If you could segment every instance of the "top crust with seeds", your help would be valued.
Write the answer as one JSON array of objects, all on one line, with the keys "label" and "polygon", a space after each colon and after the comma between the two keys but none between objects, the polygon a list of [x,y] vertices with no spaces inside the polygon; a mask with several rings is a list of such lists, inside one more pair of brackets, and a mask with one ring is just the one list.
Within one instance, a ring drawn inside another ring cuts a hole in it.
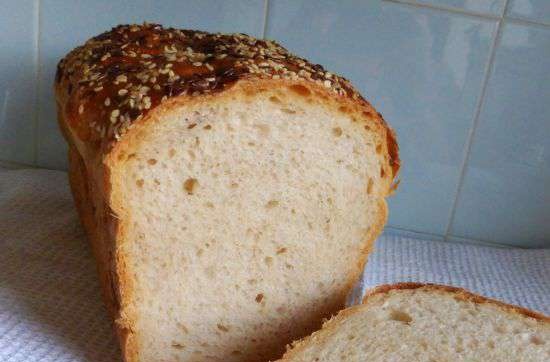
[{"label": "top crust with seeds", "polygon": [[344,97],[351,100],[387,130],[387,146],[390,156],[390,163],[395,175],[399,167],[398,152],[394,134],[381,117],[347,80],[328,72],[321,66],[294,55],[273,41],[261,40],[242,34],[214,34],[198,31],[165,28],[157,24],[121,25],[91,39],[82,46],[76,48],[59,62],[56,77],[56,87],[59,98],[63,99],[64,111],[71,127],[81,141],[108,146],[120,139],[136,120],[143,118],[147,113],[170,98],[185,96],[194,97],[222,91],[231,87],[239,80],[256,78],[307,82],[326,89],[335,97]]}]

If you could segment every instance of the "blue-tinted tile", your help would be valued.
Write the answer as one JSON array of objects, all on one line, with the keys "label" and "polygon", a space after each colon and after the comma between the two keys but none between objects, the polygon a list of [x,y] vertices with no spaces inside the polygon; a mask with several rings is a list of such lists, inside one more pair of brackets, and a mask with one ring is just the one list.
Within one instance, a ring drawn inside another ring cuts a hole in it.
[{"label": "blue-tinted tile", "polygon": [[546,0],[510,0],[507,10],[507,15],[522,18],[528,19],[534,21],[540,21],[545,23],[550,24],[550,1]]},{"label": "blue-tinted tile", "polygon": [[2,4],[2,10],[0,14],[0,159],[7,161],[20,162],[32,165],[34,156],[34,120],[36,104],[36,33],[37,19],[35,15],[36,7],[36,0],[4,0]]},{"label": "blue-tinted tile", "polygon": [[501,242],[523,246],[550,245],[550,32],[550,28],[505,24],[500,44],[497,50],[494,67],[488,86],[486,100],[480,116],[478,128],[474,138],[462,192],[459,196],[455,219],[452,226],[452,234],[461,237]]},{"label": "blue-tinted tile", "polygon": [[401,184],[395,196],[390,199],[390,226],[434,234],[444,234],[455,195],[465,144],[479,93],[495,23],[424,9],[377,1],[317,1],[277,0],[270,2],[270,16],[268,24],[268,37],[279,40],[290,49],[349,78],[376,107],[396,130],[401,151],[402,163]]},{"label": "blue-tinted tile", "polygon": [[70,50],[88,39],[121,23],[140,23],[144,21],[160,23],[164,25],[182,28],[227,32],[242,32],[261,37],[263,28],[264,0],[219,1],[213,0],[173,0],[165,1],[135,0],[113,1],[109,0],[79,1],[43,0],[41,6],[40,53],[41,64],[39,89],[40,107],[39,136],[39,148],[38,161],[41,166],[60,168],[66,168],[66,146],[59,132],[56,121],[54,97],[52,87],[57,62]]},{"label": "blue-tinted tile", "polygon": [[498,16],[502,15],[504,8],[505,0],[415,0],[410,1],[415,2],[421,4],[428,4],[436,7],[449,8],[453,8],[481,14],[485,14]]}]

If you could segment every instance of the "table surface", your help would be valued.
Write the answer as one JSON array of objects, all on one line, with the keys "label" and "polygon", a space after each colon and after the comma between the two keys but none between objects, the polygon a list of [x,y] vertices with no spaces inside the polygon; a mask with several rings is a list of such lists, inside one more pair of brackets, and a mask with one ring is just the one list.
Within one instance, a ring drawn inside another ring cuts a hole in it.
[{"label": "table surface", "polygon": [[[107,362],[120,361],[119,352],[107,313],[102,303],[93,257],[77,218],[67,184],[67,176],[65,172],[42,170],[0,170],[0,361],[13,362],[28,361],[76,361]],[[375,251],[371,255],[362,280],[356,290],[358,296],[367,288],[381,284],[403,281],[434,282],[464,287],[477,293],[550,314],[550,250],[529,250],[446,243],[387,233],[377,240]]]}]

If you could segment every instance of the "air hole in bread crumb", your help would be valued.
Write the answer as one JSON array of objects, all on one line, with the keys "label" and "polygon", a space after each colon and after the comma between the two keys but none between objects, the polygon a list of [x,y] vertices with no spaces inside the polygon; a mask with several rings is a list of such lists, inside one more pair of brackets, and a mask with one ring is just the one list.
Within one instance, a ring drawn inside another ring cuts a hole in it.
[{"label": "air hole in bread crumb", "polygon": [[188,332],[189,332],[187,327],[183,324],[179,322],[177,322],[177,327],[186,334],[188,334]]},{"label": "air hole in bread crumb", "polygon": [[196,156],[195,157],[195,153],[191,150],[188,150],[187,152],[191,159],[194,160]]},{"label": "air hole in bread crumb", "polygon": [[287,248],[286,247],[282,247],[278,249],[276,253],[277,254],[279,255],[284,253],[287,252]]},{"label": "air hole in bread crumb", "polygon": [[173,348],[178,349],[185,349],[185,346],[183,344],[175,342],[172,342],[171,345]]},{"label": "air hole in bread crumb", "polygon": [[150,159],[147,161],[149,165],[155,165],[157,162],[157,160],[155,159]]},{"label": "air hole in bread crumb", "polygon": [[273,263],[273,258],[268,256],[269,257],[265,257],[264,260],[264,262],[269,266],[271,266]]},{"label": "air hole in bread crumb", "polygon": [[224,332],[228,332],[229,331],[229,327],[225,326],[221,324],[217,324],[217,328],[222,331]]},{"label": "air hole in bread crumb", "polygon": [[255,143],[253,142],[249,142],[247,143],[249,146],[253,146],[251,147],[255,146]]},{"label": "air hole in bread crumb", "polygon": [[532,335],[529,340],[531,344],[539,345],[543,345],[545,343],[542,339],[535,335]]},{"label": "air hole in bread crumb", "polygon": [[255,279],[251,279],[247,280],[247,283],[251,285],[253,285],[257,283],[257,280]]},{"label": "air hole in bread crumb", "polygon": [[279,201],[277,200],[270,200],[270,202],[269,200],[265,206],[266,208],[270,209],[275,207],[279,205]]},{"label": "air hole in bread crumb", "polygon": [[372,178],[370,178],[368,179],[367,188],[367,194],[371,194],[372,192],[373,186],[373,182]]},{"label": "air hole in bread crumb", "polygon": [[142,179],[138,179],[140,180],[136,180],[136,184],[139,188],[143,187],[144,184],[144,180]]},{"label": "air hole in bread crumb", "polygon": [[341,136],[343,132],[341,128],[340,127],[336,127],[332,129],[333,135],[337,137],[340,137]]},{"label": "air hole in bread crumb", "polygon": [[293,110],[287,108],[281,108],[281,111],[284,113],[291,114],[295,114],[296,112],[297,111]]},{"label": "air hole in bread crumb", "polygon": [[206,201],[205,206],[209,208],[214,208],[214,204],[211,202],[207,202]]},{"label": "air hole in bread crumb", "polygon": [[292,269],[290,270],[294,269],[293,265],[289,264],[290,263],[285,263],[285,267],[288,269]]},{"label": "air hole in bread crumb", "polygon": [[198,183],[198,181],[194,178],[188,178],[184,183],[183,188],[184,186],[185,191],[190,195],[192,195]]},{"label": "air hole in bread crumb", "polygon": [[269,97],[269,100],[274,103],[281,103],[281,101],[278,97],[274,96],[270,96],[272,97]]},{"label": "air hole in bread crumb", "polygon": [[429,350],[428,349],[428,343],[427,345],[426,341],[423,341],[423,340],[419,342],[420,347],[425,351]]},{"label": "air hole in bread crumb", "polygon": [[261,135],[266,136],[268,135],[270,131],[270,127],[268,125],[264,124],[257,124],[253,126],[258,130]]},{"label": "air hole in bread crumb", "polygon": [[379,143],[376,147],[376,152],[377,154],[381,154],[382,150],[382,145],[380,144]]},{"label": "air hole in bread crumb", "polygon": [[298,94],[302,96],[307,97],[311,95],[311,91],[305,86],[297,84],[298,85],[293,85],[289,87],[289,89]]},{"label": "air hole in bread crumb", "polygon": [[239,184],[235,182],[232,182],[230,185],[231,188],[238,188],[239,186]]},{"label": "air hole in bread crumb", "polygon": [[386,175],[384,167],[381,167],[380,172],[380,176],[381,178],[385,178]]},{"label": "air hole in bread crumb", "polygon": [[491,340],[490,339],[487,343],[488,348],[490,349],[494,349],[495,347],[495,343]]},{"label": "air hole in bread crumb", "polygon": [[366,130],[370,131],[371,129],[369,125],[364,125],[365,130]]},{"label": "air hole in bread crumb", "polygon": [[392,320],[404,323],[409,324],[411,323],[413,319],[412,318],[409,314],[402,311],[396,310],[392,310],[390,313],[389,318]]},{"label": "air hole in bread crumb", "polygon": [[197,250],[196,255],[200,257],[202,254],[203,256],[204,251],[205,250],[201,248]]},{"label": "air hole in bread crumb", "polygon": [[261,303],[264,298],[264,296],[261,292],[260,294],[257,294],[256,298],[255,296],[255,300],[257,303]]},{"label": "air hole in bread crumb", "polygon": [[176,154],[176,150],[173,148],[172,147],[169,151],[169,153],[168,153],[170,158],[171,158]]},{"label": "air hole in bread crumb", "polygon": [[154,181],[155,185],[159,186],[160,185],[160,181],[159,180],[155,178]]},{"label": "air hole in bread crumb", "polygon": [[198,124],[194,123],[191,123],[193,124],[189,124],[187,127],[187,129],[192,129]]},{"label": "air hole in bread crumb", "polygon": [[212,126],[208,124],[204,126],[203,129],[209,130],[213,127]]}]

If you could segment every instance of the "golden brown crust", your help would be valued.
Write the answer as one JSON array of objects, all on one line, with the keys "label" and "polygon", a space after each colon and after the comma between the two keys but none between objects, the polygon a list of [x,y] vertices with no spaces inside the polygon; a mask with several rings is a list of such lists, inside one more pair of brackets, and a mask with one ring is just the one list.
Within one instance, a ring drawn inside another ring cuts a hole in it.
[{"label": "golden brown crust", "polygon": [[[347,80],[324,70],[322,66],[310,63],[304,59],[293,55],[275,42],[256,39],[243,34],[213,34],[197,31],[173,29],[166,29],[156,24],[122,25],[91,39],[84,45],[70,52],[58,65],[56,83],[57,93],[64,93],[65,102],[61,104],[69,125],[82,141],[100,144],[108,144],[120,138],[134,122],[169,98],[184,95],[197,96],[222,91],[231,87],[240,79],[279,79],[312,83],[326,88],[336,97],[352,99],[355,103],[363,105],[365,114],[368,118],[377,118],[388,129],[386,139],[390,165],[395,177],[400,164],[395,136],[381,117]],[[102,147],[106,152],[109,147]]]},{"label": "golden brown crust", "polygon": [[403,282],[394,284],[381,285],[369,291],[363,298],[363,303],[367,302],[369,298],[371,298],[376,295],[385,294],[394,290],[413,290],[420,289],[428,291],[436,291],[450,293],[454,294],[454,297],[459,300],[472,302],[478,304],[492,304],[508,311],[539,320],[546,323],[550,323],[550,317],[534,311],[518,306],[505,303],[500,301],[475,294],[465,289],[446,285],[426,283]]}]

